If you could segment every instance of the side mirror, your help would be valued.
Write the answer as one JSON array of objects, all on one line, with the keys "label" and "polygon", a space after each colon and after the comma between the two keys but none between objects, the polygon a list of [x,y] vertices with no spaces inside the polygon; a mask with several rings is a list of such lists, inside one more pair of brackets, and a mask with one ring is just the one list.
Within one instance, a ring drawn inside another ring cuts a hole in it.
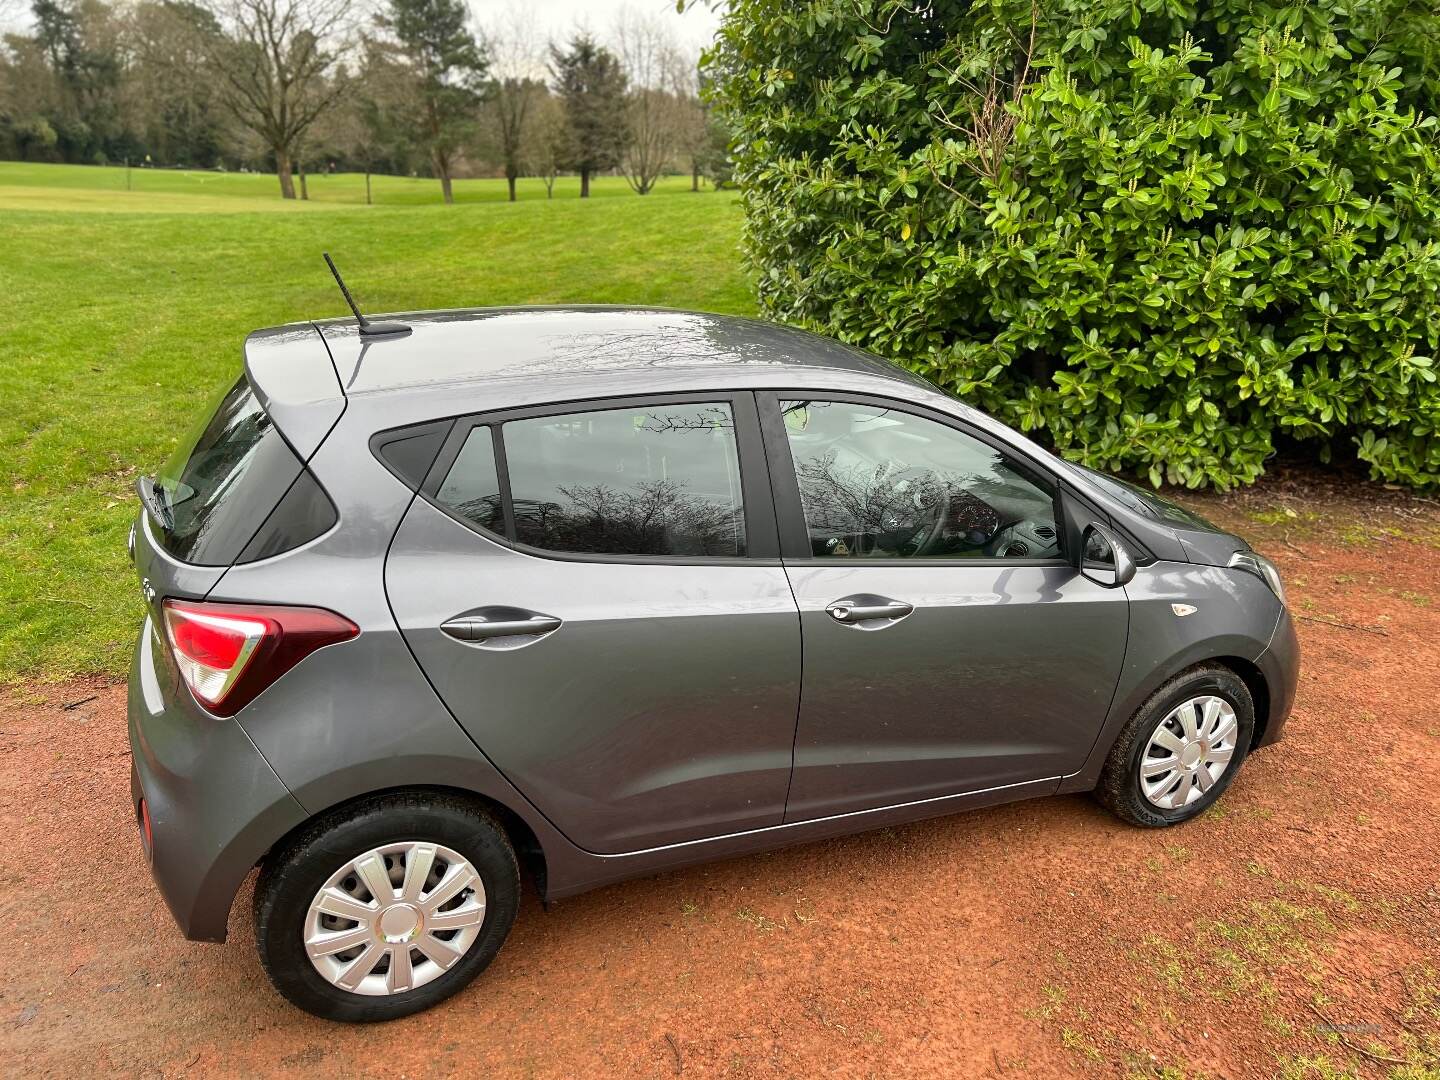
[{"label": "side mirror", "polygon": [[1133,580],[1136,570],[1135,560],[1117,536],[1107,527],[1099,523],[1092,523],[1084,529],[1080,568],[1083,575],[1103,587],[1112,588],[1123,586]]}]

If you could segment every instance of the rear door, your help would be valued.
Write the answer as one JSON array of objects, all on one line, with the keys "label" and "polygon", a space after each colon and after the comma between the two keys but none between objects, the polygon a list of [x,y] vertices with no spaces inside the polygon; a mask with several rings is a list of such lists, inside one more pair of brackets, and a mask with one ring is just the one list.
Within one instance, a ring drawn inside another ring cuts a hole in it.
[{"label": "rear door", "polygon": [[1042,793],[1082,764],[1107,714],[1124,657],[1129,611],[1123,589],[1106,590],[1080,575],[1067,555],[1079,533],[1063,512],[1060,489],[1045,470],[945,416],[886,399],[798,393],[761,396],[787,569],[801,613],[805,671],[787,822],[988,789],[1015,787],[1015,794]]},{"label": "rear door", "polygon": [[781,562],[752,395],[709,395],[584,402],[458,421],[394,538],[386,569],[387,592],[404,637],[442,698],[485,754],[571,841],[592,852],[617,853],[781,823],[789,778],[800,685],[800,636],[797,612]]}]

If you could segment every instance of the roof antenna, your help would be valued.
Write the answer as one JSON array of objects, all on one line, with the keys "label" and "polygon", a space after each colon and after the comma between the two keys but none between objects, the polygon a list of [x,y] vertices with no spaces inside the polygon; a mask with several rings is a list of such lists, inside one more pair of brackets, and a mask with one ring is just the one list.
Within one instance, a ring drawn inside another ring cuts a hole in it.
[{"label": "roof antenna", "polygon": [[351,295],[330,255],[326,251],[323,256],[342,293],[347,304],[357,319],[360,335],[368,337],[407,333],[411,332],[411,328],[403,324],[392,322],[372,322],[361,313]]}]

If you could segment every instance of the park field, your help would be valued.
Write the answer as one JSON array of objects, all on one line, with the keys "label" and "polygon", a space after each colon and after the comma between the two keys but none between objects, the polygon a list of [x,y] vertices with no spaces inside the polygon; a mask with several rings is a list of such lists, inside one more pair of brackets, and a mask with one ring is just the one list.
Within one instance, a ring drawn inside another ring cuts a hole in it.
[{"label": "park field", "polygon": [[[307,178],[308,201],[282,201],[274,174],[229,173],[195,170],[0,162],[0,210],[32,208],[122,212],[185,212],[301,211],[365,205],[365,177],[358,173],[312,174]],[[424,206],[442,203],[438,181],[428,178],[373,175],[370,181],[373,206]],[[491,179],[454,180],[456,204],[507,202],[505,182]],[[636,198],[624,178],[604,176],[592,179],[592,198]],[[663,177],[651,195],[692,195],[690,177]],[[516,191],[520,201],[547,200],[545,185],[539,178],[521,178]],[[579,177],[557,177],[552,198],[558,200],[579,199]]]},{"label": "park field", "polygon": [[243,337],[254,328],[345,313],[342,301],[320,257],[330,251],[368,311],[564,302],[633,303],[751,314],[754,305],[739,260],[741,209],[733,193],[689,192],[689,178],[671,178],[651,197],[634,196],[621,178],[601,178],[590,201],[577,199],[578,181],[562,177],[552,201],[538,180],[521,184],[521,202],[507,203],[503,180],[459,181],[456,206],[441,205],[436,181],[374,177],[375,206],[365,206],[363,176],[314,176],[309,203],[281,201],[274,176],[132,169],[128,191],[124,169],[0,163],[0,457],[7,473],[0,499],[0,682],[124,671],[140,614],[139,592],[125,554],[125,534],[134,515],[133,478],[160,465],[210,396],[239,372]]}]

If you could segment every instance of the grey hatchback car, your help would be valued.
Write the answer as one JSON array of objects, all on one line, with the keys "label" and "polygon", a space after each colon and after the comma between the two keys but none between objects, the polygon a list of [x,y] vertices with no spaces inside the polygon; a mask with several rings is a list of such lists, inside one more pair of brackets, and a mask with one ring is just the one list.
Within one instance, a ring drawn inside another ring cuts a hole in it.
[{"label": "grey hatchback car", "polygon": [[257,865],[253,926],[264,967],[278,991],[305,1011],[345,1021],[384,1020],[426,1008],[461,989],[495,957],[515,918],[524,870],[545,903],[639,874],[1034,796],[1091,790],[1123,820],[1167,826],[1202,813],[1227,789],[1248,752],[1279,739],[1297,687],[1298,647],[1276,570],[1242,541],[1154,494],[1070,464],[898,367],[830,340],[762,322],[669,310],[578,307],[455,311],[397,316],[405,325],[314,322],[255,332],[246,341],[243,373],[157,476],[141,478],[131,549],[148,606],[129,685],[133,810],[156,883],[187,938],[223,941],[236,891]]}]

